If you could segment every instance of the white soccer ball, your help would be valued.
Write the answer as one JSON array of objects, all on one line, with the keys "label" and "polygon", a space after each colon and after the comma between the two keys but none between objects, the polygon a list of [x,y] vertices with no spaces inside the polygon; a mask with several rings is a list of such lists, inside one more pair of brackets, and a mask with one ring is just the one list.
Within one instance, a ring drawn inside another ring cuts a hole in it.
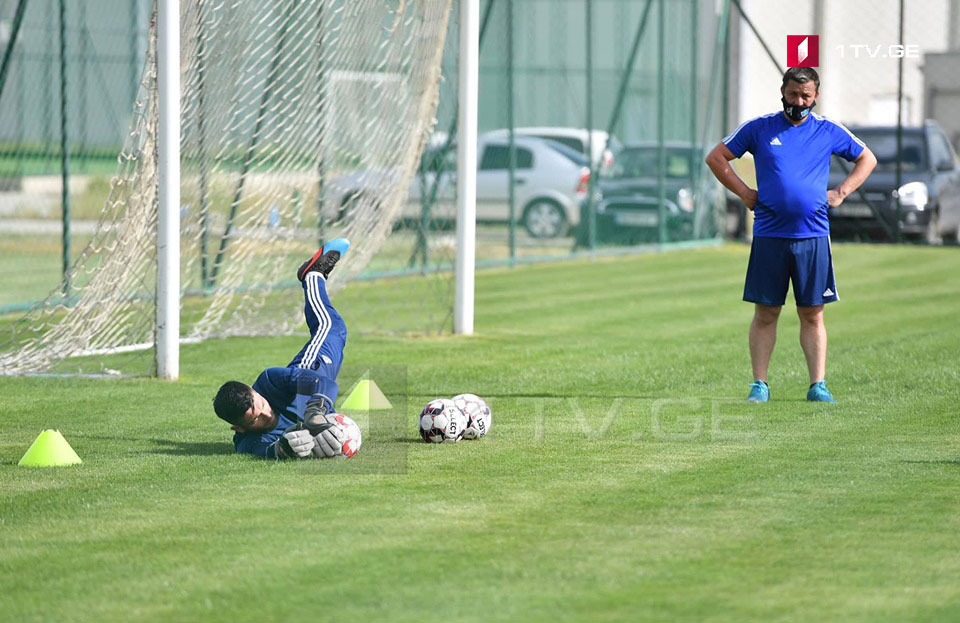
[{"label": "white soccer ball", "polygon": [[490,408],[483,399],[473,394],[465,393],[453,397],[452,401],[457,408],[463,413],[467,421],[466,428],[463,435],[465,439],[477,439],[485,435],[490,429],[492,422],[492,414]]},{"label": "white soccer ball", "polygon": [[344,457],[349,458],[353,457],[360,449],[362,442],[362,434],[359,425],[351,418],[343,414],[333,414],[339,427],[343,433],[343,444],[341,452]]},{"label": "white soccer ball", "polygon": [[462,438],[467,424],[466,416],[454,404],[452,400],[446,399],[435,399],[426,405],[421,412],[419,423],[419,432],[422,439],[429,443],[456,442]]}]

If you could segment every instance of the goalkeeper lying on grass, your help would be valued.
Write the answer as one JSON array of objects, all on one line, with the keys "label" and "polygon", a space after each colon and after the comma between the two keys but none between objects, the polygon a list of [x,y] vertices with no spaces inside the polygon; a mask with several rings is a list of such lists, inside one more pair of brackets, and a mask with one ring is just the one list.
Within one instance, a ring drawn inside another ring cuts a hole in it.
[{"label": "goalkeeper lying on grass", "polygon": [[212,403],[217,416],[229,423],[234,431],[234,443],[237,452],[271,459],[332,457],[342,454],[344,432],[332,410],[338,391],[336,380],[341,365],[347,333],[344,321],[331,304],[326,291],[326,279],[338,261],[350,246],[348,240],[341,238],[326,243],[313,257],[299,268],[297,275],[303,286],[305,299],[304,314],[312,337],[286,368],[268,368],[261,373],[252,387],[237,381],[230,381],[222,385]]}]

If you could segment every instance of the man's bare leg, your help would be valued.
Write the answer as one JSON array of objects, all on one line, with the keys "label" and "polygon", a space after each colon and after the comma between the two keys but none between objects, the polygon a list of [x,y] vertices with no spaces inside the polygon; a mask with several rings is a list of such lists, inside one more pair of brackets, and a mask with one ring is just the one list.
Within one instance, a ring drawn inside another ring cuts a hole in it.
[{"label": "man's bare leg", "polygon": [[827,349],[827,336],[823,316],[823,305],[807,307],[798,306],[797,311],[800,321],[800,341],[807,363],[811,385],[825,380],[825,369]]},{"label": "man's bare leg", "polygon": [[749,336],[749,344],[754,380],[767,382],[769,364],[776,340],[777,322],[782,306],[771,306],[756,304],[754,317],[750,327]]}]

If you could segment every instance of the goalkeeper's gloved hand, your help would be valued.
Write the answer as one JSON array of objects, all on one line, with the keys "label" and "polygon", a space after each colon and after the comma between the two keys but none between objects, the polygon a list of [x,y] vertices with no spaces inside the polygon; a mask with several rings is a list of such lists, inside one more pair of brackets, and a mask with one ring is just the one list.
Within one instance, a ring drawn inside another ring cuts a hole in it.
[{"label": "goalkeeper's gloved hand", "polygon": [[304,423],[309,422],[313,417],[326,415],[333,409],[329,398],[322,394],[314,394],[307,403],[303,417]]},{"label": "goalkeeper's gloved hand", "polygon": [[300,424],[296,424],[285,429],[279,440],[274,443],[275,452],[278,459],[301,458],[306,458],[310,456],[316,445],[313,435]]},{"label": "goalkeeper's gloved hand", "polygon": [[336,420],[336,414],[329,414],[315,410],[311,415],[309,405],[305,415],[304,425],[312,436],[315,443],[312,452],[316,458],[331,458],[342,454],[344,435],[343,429]]}]

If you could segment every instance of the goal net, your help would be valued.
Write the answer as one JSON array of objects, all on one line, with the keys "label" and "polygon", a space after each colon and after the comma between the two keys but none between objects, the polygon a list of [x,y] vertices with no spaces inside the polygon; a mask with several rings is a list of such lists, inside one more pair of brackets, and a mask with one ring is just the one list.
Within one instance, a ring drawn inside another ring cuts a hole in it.
[{"label": "goal net", "polygon": [[[328,286],[333,293],[362,273],[387,240],[402,213],[422,149],[434,123],[451,0],[185,0],[181,2],[181,340],[187,342],[232,335],[278,335],[302,329],[296,268],[324,240],[346,235],[354,244],[331,278]],[[157,189],[157,97],[155,32],[151,34],[133,119],[97,230],[64,283],[14,325],[0,348],[0,374],[152,372],[155,334]],[[402,296],[403,284],[392,287]]]}]

